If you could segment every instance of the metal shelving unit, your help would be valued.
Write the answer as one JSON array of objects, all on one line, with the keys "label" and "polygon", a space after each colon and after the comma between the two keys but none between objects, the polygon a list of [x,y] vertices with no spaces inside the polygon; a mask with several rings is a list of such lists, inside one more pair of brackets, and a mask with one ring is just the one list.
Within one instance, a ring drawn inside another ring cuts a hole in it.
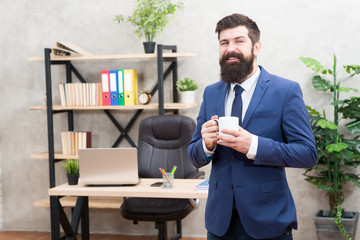
[{"label": "metal shelving unit", "polygon": [[[49,163],[49,187],[52,188],[56,186],[55,171],[55,163],[67,158],[67,156],[55,152],[54,145],[54,124],[53,115],[61,113],[67,114],[68,126],[68,131],[74,131],[74,110],[98,110],[103,111],[120,132],[119,136],[111,147],[117,147],[125,138],[133,148],[137,146],[128,134],[135,122],[143,111],[147,109],[158,109],[158,114],[161,115],[167,111],[171,111],[177,114],[179,109],[195,108],[196,104],[179,104],[177,95],[176,82],[178,78],[177,57],[184,57],[193,56],[195,54],[177,53],[177,46],[161,45],[157,45],[157,54],[143,54],[109,55],[77,56],[53,56],[50,48],[45,48],[44,53],[44,58],[29,58],[30,61],[44,61],[45,68],[46,98],[46,106],[34,106],[29,109],[36,110],[47,110],[48,153],[33,154],[31,158],[47,158]],[[64,107],[53,105],[51,69],[52,65],[64,65],[66,69],[66,83],[71,83],[73,73],[80,82],[86,82],[80,73],[72,63],[73,61],[92,60],[98,61],[101,60],[117,60],[120,59],[157,59],[157,83],[151,91],[151,97],[158,93],[158,103],[149,105],[121,106],[74,107]],[[84,222],[89,221],[88,217],[83,210],[88,201],[87,197],[79,197],[76,202],[71,223],[67,219],[64,211],[60,203],[58,198],[50,197],[50,209],[51,217],[52,239],[59,239],[60,225],[62,226],[66,236],[71,238],[75,236],[79,225],[80,219]],[[112,113],[113,110],[134,110],[135,113],[125,127],[121,126]],[[163,86],[164,80],[172,73],[172,90],[173,96],[172,103],[164,103],[164,88]],[[164,69],[164,62],[170,62],[170,65]],[[84,240],[89,236],[82,236]],[[171,51],[171,53],[163,51]]]}]

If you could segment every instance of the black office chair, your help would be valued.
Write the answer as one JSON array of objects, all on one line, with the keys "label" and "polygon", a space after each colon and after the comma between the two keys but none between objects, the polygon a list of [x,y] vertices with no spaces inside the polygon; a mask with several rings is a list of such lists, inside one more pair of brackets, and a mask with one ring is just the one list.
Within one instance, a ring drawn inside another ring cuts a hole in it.
[{"label": "black office chair", "polygon": [[[139,177],[144,178],[163,178],[158,168],[164,168],[166,172],[171,170],[173,166],[177,166],[175,173],[175,178],[203,178],[205,174],[194,167],[187,156],[187,147],[193,134],[195,127],[195,122],[191,118],[178,115],[163,115],[146,118],[140,123],[138,145],[138,157]],[[126,219],[133,220],[135,225],[139,221],[154,221],[156,230],[158,228],[158,239],[163,240],[167,239],[167,221],[176,221],[177,233],[172,239],[180,239],[182,235],[181,230],[181,220],[197,207],[198,200],[192,199],[176,199],[154,198],[125,198],[123,203],[120,208],[121,215]]]}]

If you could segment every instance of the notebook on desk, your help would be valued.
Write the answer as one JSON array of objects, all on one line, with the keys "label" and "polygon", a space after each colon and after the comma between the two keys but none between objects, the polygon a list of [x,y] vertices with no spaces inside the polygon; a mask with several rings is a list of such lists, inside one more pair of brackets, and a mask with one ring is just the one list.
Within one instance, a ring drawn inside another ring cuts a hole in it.
[{"label": "notebook on desk", "polygon": [[89,148],[85,149],[79,149],[79,159],[80,183],[88,185],[134,185],[139,183],[138,171],[137,150],[136,148]]}]

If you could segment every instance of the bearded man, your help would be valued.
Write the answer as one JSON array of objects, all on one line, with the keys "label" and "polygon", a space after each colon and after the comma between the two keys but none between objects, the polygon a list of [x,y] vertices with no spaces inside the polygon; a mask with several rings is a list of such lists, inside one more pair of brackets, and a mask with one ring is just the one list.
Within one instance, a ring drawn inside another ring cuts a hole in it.
[{"label": "bearded man", "polygon": [[[310,123],[310,119],[302,97],[302,93],[298,83],[268,73],[262,66],[258,66],[257,59],[261,47],[260,32],[256,23],[248,17],[241,14],[233,14],[223,18],[217,23],[216,30],[219,42],[219,61],[221,68],[221,81],[206,87],[203,96],[203,100],[197,120],[197,127],[188,148],[188,155],[193,164],[199,168],[208,164],[212,164],[209,182],[209,191],[205,215],[205,223],[208,240],[217,239],[232,239],[251,240],[255,239],[292,240],[292,229],[297,229],[297,222],[295,205],[286,178],[285,167],[309,168],[315,165],[317,157],[317,151]],[[222,129],[222,133],[229,134],[233,136],[223,135],[218,133],[219,128],[215,120],[222,116],[237,116],[239,120],[239,126],[236,130]]]}]

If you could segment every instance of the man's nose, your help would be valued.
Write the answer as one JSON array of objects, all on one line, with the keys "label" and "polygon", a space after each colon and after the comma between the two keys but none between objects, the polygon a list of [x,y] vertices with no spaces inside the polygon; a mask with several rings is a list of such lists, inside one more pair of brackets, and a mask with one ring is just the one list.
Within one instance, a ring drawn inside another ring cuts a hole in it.
[{"label": "man's nose", "polygon": [[228,44],[227,52],[235,52],[236,48],[235,44],[231,42]]}]

